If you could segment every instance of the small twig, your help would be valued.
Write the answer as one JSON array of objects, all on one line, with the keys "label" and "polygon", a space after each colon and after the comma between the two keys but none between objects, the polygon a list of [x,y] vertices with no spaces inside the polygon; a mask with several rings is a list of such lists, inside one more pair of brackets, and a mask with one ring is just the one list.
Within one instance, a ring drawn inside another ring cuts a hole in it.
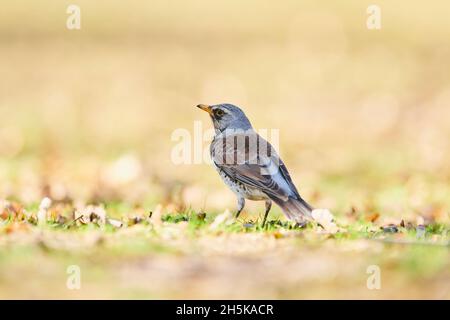
[{"label": "small twig", "polygon": [[68,228],[71,226],[75,223],[82,218],[83,218],[83,215],[80,216],[70,222],[63,227]]}]

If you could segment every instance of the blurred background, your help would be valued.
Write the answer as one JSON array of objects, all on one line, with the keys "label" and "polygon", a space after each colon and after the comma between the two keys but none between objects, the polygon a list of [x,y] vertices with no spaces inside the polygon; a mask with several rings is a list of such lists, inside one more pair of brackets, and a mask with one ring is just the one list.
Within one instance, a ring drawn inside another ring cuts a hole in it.
[{"label": "blurred background", "polygon": [[39,201],[45,193],[56,199],[67,197],[85,200],[127,199],[137,202],[180,201],[197,208],[220,209],[225,205],[234,206],[233,197],[208,165],[174,165],[170,157],[172,148],[171,133],[179,127],[193,132],[194,120],[202,120],[204,128],[210,128],[210,119],[194,106],[199,103],[212,104],[226,102],[241,105],[257,128],[280,129],[280,151],[301,191],[315,204],[343,210],[353,205],[369,206],[371,201],[396,213],[404,209],[404,199],[413,197],[412,208],[449,204],[450,80],[448,76],[450,47],[449,5],[444,1],[377,2],[381,9],[381,30],[369,30],[366,26],[368,3],[348,0],[343,4],[313,1],[285,1],[274,6],[272,2],[259,0],[215,2],[196,0],[189,3],[160,1],[76,1],[81,10],[81,30],[68,30],[66,26],[68,1],[19,1],[4,3],[0,15],[0,196],[17,198],[28,203]]},{"label": "blurred background", "polygon": [[[86,1],[15,0],[3,3],[0,10],[0,198],[19,202],[26,207],[35,206],[47,195],[56,202],[121,203],[117,217],[135,207],[150,209],[161,202],[169,213],[189,208],[216,213],[235,208],[235,196],[225,187],[212,167],[207,164],[174,164],[170,155],[177,142],[170,138],[175,129],[185,128],[193,134],[195,121],[201,121],[204,130],[212,127],[208,115],[194,107],[198,104],[232,103],[242,107],[256,128],[279,129],[279,151],[302,195],[315,206],[330,208],[340,219],[355,212],[368,215],[380,215],[381,224],[406,219],[448,223],[450,202],[450,4],[446,1],[375,1],[381,9],[381,30],[369,30],[366,26],[368,1],[352,0],[343,2],[286,0],[276,3],[268,0],[188,1]],[[81,30],[66,29],[67,8],[72,3],[81,8]],[[263,205],[249,202],[246,217],[261,213]],[[336,286],[316,294],[352,295]],[[265,296],[283,297],[283,291],[274,291]],[[415,253],[412,265],[423,255]],[[433,279],[440,285],[447,277]],[[448,258],[444,253],[442,266]],[[318,265],[311,263],[311,271]]]}]

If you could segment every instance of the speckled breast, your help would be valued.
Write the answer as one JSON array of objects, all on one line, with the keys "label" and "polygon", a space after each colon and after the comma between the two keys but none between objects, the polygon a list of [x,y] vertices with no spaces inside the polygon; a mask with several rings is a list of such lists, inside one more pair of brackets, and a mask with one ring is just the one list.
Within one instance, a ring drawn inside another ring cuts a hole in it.
[{"label": "speckled breast", "polygon": [[264,193],[257,189],[244,184],[230,177],[224,172],[214,164],[215,167],[225,184],[237,195],[245,198],[251,200],[263,200],[268,198]]}]

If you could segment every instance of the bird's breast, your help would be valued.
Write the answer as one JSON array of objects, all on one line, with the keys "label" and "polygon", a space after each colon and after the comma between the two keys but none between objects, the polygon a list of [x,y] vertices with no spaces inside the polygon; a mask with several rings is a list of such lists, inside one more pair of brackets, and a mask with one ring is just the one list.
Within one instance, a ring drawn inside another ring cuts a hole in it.
[{"label": "bird's breast", "polygon": [[230,189],[232,191],[237,195],[245,198],[251,200],[263,200],[268,198],[267,195],[262,192],[258,189],[244,184],[236,180],[229,176],[223,171],[215,165],[216,169],[224,182]]}]

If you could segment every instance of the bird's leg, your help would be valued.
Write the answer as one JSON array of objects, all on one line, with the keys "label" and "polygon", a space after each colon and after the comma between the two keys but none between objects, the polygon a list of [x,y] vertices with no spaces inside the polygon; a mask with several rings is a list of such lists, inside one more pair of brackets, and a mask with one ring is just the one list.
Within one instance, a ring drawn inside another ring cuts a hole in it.
[{"label": "bird's leg", "polygon": [[239,197],[238,200],[238,208],[237,212],[235,216],[236,220],[238,218],[245,205],[245,199],[243,197]]},{"label": "bird's leg", "polygon": [[265,205],[266,209],[262,225],[263,229],[264,228],[267,218],[267,217],[272,205],[272,201],[269,199],[268,198],[265,202]]}]

